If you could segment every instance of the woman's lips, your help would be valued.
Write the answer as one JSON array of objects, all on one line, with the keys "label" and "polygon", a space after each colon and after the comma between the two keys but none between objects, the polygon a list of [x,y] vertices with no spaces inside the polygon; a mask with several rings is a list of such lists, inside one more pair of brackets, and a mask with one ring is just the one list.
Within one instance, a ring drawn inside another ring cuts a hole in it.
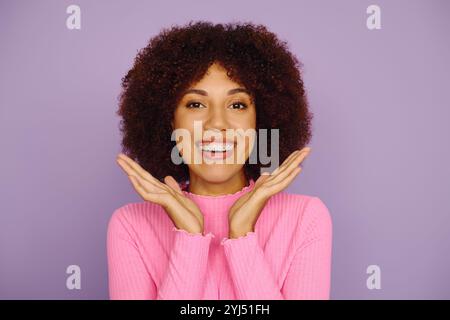
[{"label": "woman's lips", "polygon": [[[198,149],[201,153],[203,158],[211,160],[216,160],[225,159],[229,157],[233,154],[236,144],[235,142],[221,143],[207,142],[203,142],[199,141],[201,142],[196,143]],[[208,149],[215,149],[210,145],[214,145],[216,147],[215,150],[205,150],[201,148],[209,145],[211,148]]]}]

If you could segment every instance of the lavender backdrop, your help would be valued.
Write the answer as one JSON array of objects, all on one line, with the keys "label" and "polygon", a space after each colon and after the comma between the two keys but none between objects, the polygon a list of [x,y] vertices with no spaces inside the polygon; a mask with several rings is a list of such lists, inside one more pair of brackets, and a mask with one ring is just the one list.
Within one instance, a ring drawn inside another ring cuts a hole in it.
[{"label": "lavender backdrop", "polygon": [[[120,143],[116,110],[121,78],[131,66],[135,55],[160,28],[200,19],[215,22],[248,21],[264,24],[290,44],[290,48],[304,64],[304,75],[312,109],[315,115],[312,152],[302,173],[287,191],[319,196],[330,209],[334,223],[332,299],[432,299],[450,299],[450,240],[449,235],[450,211],[449,88],[450,78],[449,1],[439,1],[222,1],[1,1],[0,6],[0,165],[0,299],[107,299],[106,227],[112,212],[122,204],[141,200],[115,162]],[[81,290],[67,290],[66,285],[66,267],[72,264],[81,266]],[[75,3],[81,7],[81,30],[68,30],[66,7]],[[368,30],[366,9],[371,3],[381,7],[381,30]],[[366,268],[373,263],[381,268],[381,290],[368,290]]]}]

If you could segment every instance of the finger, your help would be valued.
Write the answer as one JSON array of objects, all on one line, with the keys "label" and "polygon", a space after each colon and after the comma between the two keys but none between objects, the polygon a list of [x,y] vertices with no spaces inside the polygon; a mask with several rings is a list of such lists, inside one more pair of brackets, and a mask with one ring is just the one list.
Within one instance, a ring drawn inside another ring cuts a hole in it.
[{"label": "finger", "polygon": [[309,147],[307,147],[300,150],[298,150],[292,154],[292,157],[290,157],[283,162],[282,166],[281,166],[276,170],[272,173],[272,177],[271,179],[266,182],[268,183],[276,179],[277,179],[278,175],[282,174],[292,163],[292,162],[296,160],[298,156],[302,155],[303,153],[311,151]]},{"label": "finger", "polygon": [[169,190],[173,193],[173,195],[185,209],[189,210],[187,211],[195,212],[197,207],[193,202],[187,200],[180,187],[177,181],[171,176],[167,176],[163,179],[167,185]]},{"label": "finger", "polygon": [[169,188],[166,185],[166,188],[162,188],[151,183],[139,176],[133,175],[129,177],[131,178],[132,177],[139,182],[139,183],[144,190],[145,191],[148,193],[154,193],[163,194],[167,194]]},{"label": "finger", "polygon": [[302,170],[302,168],[300,167],[296,167],[286,178],[282,180],[267,187],[268,192],[272,195],[278,193],[286,188],[295,178]]},{"label": "finger", "polygon": [[291,161],[293,157],[295,157],[300,151],[301,150],[296,150],[287,157],[279,167],[274,170],[271,174],[272,176],[275,175]]},{"label": "finger", "polygon": [[162,204],[160,194],[156,193],[147,192],[147,191],[141,184],[138,177],[134,176],[130,176],[130,181],[132,182],[133,186],[138,193],[143,199],[147,201],[151,201],[161,205]]},{"label": "finger", "polygon": [[260,185],[265,181],[270,178],[270,173],[263,173],[265,174],[261,174],[259,178],[256,180],[255,185],[254,187],[256,188]]},{"label": "finger", "polygon": [[117,158],[122,160],[131,168],[137,172],[141,177],[150,181],[157,184],[161,184],[161,182],[144,169],[136,162],[127,156],[121,153],[120,153]]},{"label": "finger", "polygon": [[280,171],[282,171],[282,169],[286,169],[291,163],[297,159],[297,157],[304,153],[309,153],[311,149],[312,148],[306,147],[300,150],[297,150],[294,155],[287,160],[289,161],[285,161],[283,164],[283,168],[280,168]]},{"label": "finger", "polygon": [[265,186],[271,186],[283,180],[292,173],[308,155],[310,153],[307,151],[300,153],[291,161],[287,168],[283,169],[283,171],[279,172],[272,180],[267,182]]},{"label": "finger", "polygon": [[141,178],[150,183],[151,183],[157,187],[161,188],[161,185],[163,184],[155,182],[152,178],[151,180],[146,179],[140,175],[138,171],[137,171],[132,167],[131,167],[129,163],[125,161],[121,158],[117,158],[117,162],[120,166],[125,172],[128,176],[132,176],[131,175],[142,177]]},{"label": "finger", "polygon": [[289,167],[297,158],[303,154],[309,154],[310,150],[310,148],[306,147],[301,150],[300,150],[284,164],[283,168],[279,168],[281,169],[279,173]]},{"label": "finger", "polygon": [[171,176],[166,176],[164,179],[165,183],[176,192],[181,195],[183,195],[182,191],[177,181]]},{"label": "finger", "polygon": [[163,193],[165,191],[164,190],[161,186],[154,184],[143,178],[138,175],[135,170],[131,169],[124,161],[120,159],[117,161],[122,168],[127,174],[129,178],[134,177],[139,181],[141,186],[146,189],[147,192],[159,193]]},{"label": "finger", "polygon": [[301,152],[303,153],[299,153],[294,159],[293,158],[289,165],[277,174],[272,180],[267,182],[266,184],[267,186],[271,186],[278,183],[286,178],[295,168],[299,166],[301,162],[305,159],[308,154],[308,152]]}]

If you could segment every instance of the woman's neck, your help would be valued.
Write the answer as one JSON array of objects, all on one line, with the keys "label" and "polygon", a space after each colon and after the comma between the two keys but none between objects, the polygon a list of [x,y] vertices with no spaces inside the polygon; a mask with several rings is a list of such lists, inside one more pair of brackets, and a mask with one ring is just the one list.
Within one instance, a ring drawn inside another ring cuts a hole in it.
[{"label": "woman's neck", "polygon": [[241,190],[249,183],[243,171],[229,179],[225,181],[215,182],[208,181],[201,178],[193,174],[190,175],[188,192],[200,195],[215,196],[230,194],[232,194]]}]

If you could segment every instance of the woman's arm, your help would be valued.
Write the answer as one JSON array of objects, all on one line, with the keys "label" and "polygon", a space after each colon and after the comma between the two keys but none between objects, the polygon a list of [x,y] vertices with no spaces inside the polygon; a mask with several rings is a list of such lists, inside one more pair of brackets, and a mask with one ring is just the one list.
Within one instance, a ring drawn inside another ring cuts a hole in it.
[{"label": "woman's arm", "polygon": [[156,286],[150,274],[146,268],[136,243],[128,231],[127,223],[117,210],[112,216],[108,225],[107,240],[108,273],[109,281],[109,291],[110,299],[115,300],[140,300],[155,299],[157,291]]},{"label": "woman's arm", "polygon": [[158,290],[154,280],[145,265],[135,241],[129,232],[128,222],[119,213],[115,213],[111,218],[108,228],[107,244],[109,279],[109,291],[111,299],[159,300],[192,299],[201,299],[204,287],[208,256],[211,238],[215,236],[211,232],[206,235],[189,233],[184,230],[173,227],[174,241],[169,257],[168,267]]},{"label": "woman's arm", "polygon": [[249,232],[244,236],[233,239],[226,238],[221,241],[234,283],[238,300],[249,300],[253,299],[272,300],[329,299],[330,285],[332,237],[332,221],[328,210],[319,198],[314,197],[307,207],[303,221],[304,225],[299,229],[306,232],[304,240],[297,250],[290,266],[283,285],[280,291],[276,279],[271,269],[258,242],[256,232]]},{"label": "woman's arm", "polygon": [[206,276],[208,257],[211,239],[215,236],[210,232],[205,235],[198,233],[193,234],[188,232],[183,229],[178,229],[174,226],[171,232],[175,232],[174,244],[170,254],[168,268],[157,296],[157,300],[183,300],[187,299],[198,300],[202,299],[206,281]]},{"label": "woman's arm", "polygon": [[[171,176],[166,176],[163,183],[154,177],[136,162],[124,154],[119,154],[117,162],[128,176],[139,195],[147,202],[155,203],[163,208],[174,225],[172,230],[174,241],[169,257],[168,264],[165,268],[165,273],[160,283],[156,283],[146,268],[136,243],[128,230],[133,230],[123,215],[114,214],[110,222],[108,233],[108,254],[110,273],[110,294],[112,298],[125,299],[129,298],[138,299],[201,299],[204,286],[209,247],[213,233],[203,235],[203,215],[195,203],[184,195],[177,181]],[[154,263],[163,263],[167,261],[163,260]]]}]

